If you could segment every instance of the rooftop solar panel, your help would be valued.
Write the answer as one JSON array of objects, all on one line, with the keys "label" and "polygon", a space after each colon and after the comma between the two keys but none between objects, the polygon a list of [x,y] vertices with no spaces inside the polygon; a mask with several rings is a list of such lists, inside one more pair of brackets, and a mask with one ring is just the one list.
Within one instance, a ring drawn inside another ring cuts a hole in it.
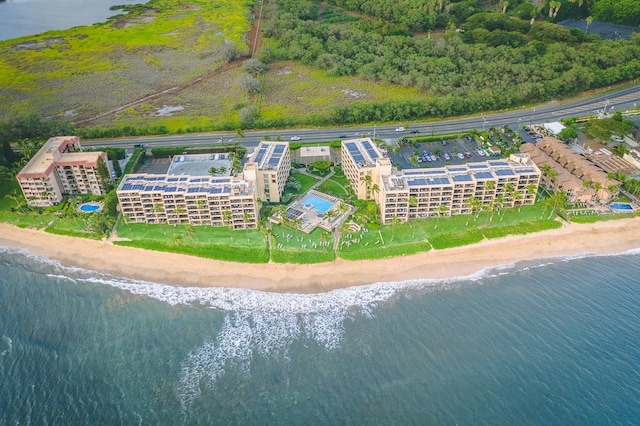
[{"label": "rooftop solar panel", "polygon": [[450,182],[448,178],[444,178],[438,177],[436,178],[431,178],[427,179],[427,185],[446,185],[450,184]]},{"label": "rooftop solar panel", "polygon": [[475,163],[477,164],[468,164],[468,167],[471,169],[486,169],[488,166],[484,164],[479,164]]},{"label": "rooftop solar panel", "polygon": [[408,181],[408,185],[411,186],[415,186],[426,185],[426,179],[422,179],[418,178],[420,179],[412,179]]},{"label": "rooftop solar panel", "polygon": [[285,146],[283,145],[277,145],[274,149],[274,154],[282,154],[284,152]]},{"label": "rooftop solar panel", "polygon": [[515,174],[512,170],[508,169],[500,169],[493,172],[498,176],[514,176]]},{"label": "rooftop solar panel", "polygon": [[452,179],[455,182],[468,182],[472,181],[472,178],[470,176],[466,175],[456,175],[458,176],[453,176]]},{"label": "rooftop solar panel", "polygon": [[490,179],[494,178],[493,174],[489,172],[477,172],[479,173],[475,173],[476,180],[477,179]]},{"label": "rooftop solar panel", "polygon": [[373,147],[370,142],[365,140],[366,141],[362,141],[362,144],[372,160],[374,160],[378,158],[379,156]]},{"label": "rooftop solar panel", "polygon": [[255,161],[255,162],[259,164],[262,160],[267,151],[267,148],[269,148],[265,145],[263,145],[259,150],[256,156]]},{"label": "rooftop solar panel", "polygon": [[131,190],[133,186],[131,184],[127,183],[126,183],[122,185],[122,190]]}]

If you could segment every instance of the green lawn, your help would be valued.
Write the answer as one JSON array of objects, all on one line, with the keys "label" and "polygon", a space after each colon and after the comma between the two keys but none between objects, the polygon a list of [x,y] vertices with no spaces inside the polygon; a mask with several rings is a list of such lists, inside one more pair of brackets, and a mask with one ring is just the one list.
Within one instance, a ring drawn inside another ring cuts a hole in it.
[{"label": "green lawn", "polygon": [[333,179],[329,179],[319,186],[319,190],[324,193],[325,193],[341,198],[346,198],[349,194]]},{"label": "green lawn", "polygon": [[215,227],[181,225],[177,226],[158,224],[128,224],[121,222],[117,232],[119,237],[128,239],[132,241],[116,241],[115,244],[130,246],[153,250],[186,254],[202,257],[229,261],[249,263],[266,263],[269,259],[267,246],[262,233],[256,230],[230,230],[226,227]]},{"label": "green lawn", "polygon": [[[333,239],[330,233],[317,227],[312,233],[307,234],[284,225],[274,225],[272,229],[276,237],[272,240],[271,261],[278,263],[299,263],[297,264],[327,262],[335,259],[335,255],[333,252]],[[328,246],[322,246],[323,238],[328,242]]]},{"label": "green lawn", "polygon": [[313,177],[299,172],[292,171],[291,176],[295,178],[301,185],[300,190],[296,191],[291,188],[285,188],[282,198],[286,200],[289,199],[288,197],[302,194],[310,189],[319,179]]},{"label": "green lawn", "polygon": [[352,243],[351,247],[340,244],[338,256],[347,260],[368,259],[406,255],[433,249],[441,249],[477,243],[485,238],[497,238],[513,234],[522,234],[561,227],[561,222],[547,219],[548,213],[541,205],[524,206],[520,209],[506,209],[503,214],[497,212],[492,215],[488,212],[481,213],[476,220],[470,215],[414,220],[407,224],[389,225],[381,227],[380,231],[372,231],[362,234],[360,243]]}]

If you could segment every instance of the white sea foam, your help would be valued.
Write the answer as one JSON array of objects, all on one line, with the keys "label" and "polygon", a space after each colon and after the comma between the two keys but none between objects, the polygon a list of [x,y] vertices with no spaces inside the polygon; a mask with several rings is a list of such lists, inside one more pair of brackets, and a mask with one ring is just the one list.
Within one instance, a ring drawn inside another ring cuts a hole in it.
[{"label": "white sea foam", "polygon": [[5,335],[3,335],[1,340],[0,338],[1,345],[0,343],[0,356],[3,356],[10,355],[12,351],[13,347],[13,343],[11,338]]}]

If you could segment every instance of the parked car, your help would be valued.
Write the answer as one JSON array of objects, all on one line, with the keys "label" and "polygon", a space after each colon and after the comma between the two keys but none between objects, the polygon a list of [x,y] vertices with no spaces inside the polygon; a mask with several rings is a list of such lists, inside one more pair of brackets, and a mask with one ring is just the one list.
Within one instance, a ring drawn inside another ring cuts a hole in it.
[{"label": "parked car", "polygon": [[458,153],[457,155],[459,159],[464,159],[464,155],[462,153]]},{"label": "parked car", "polygon": [[450,160],[451,158],[449,154],[448,153],[444,153],[444,156],[445,160]]},{"label": "parked car", "polygon": [[420,148],[420,145],[418,143],[414,143],[413,145],[415,149],[416,147],[416,149]]},{"label": "parked car", "polygon": [[405,127],[399,126],[401,127],[398,127],[394,130],[397,132],[404,132],[406,130]]},{"label": "parked car", "polygon": [[300,141],[301,139],[301,137],[299,136],[294,136],[289,139],[292,141]]},{"label": "parked car", "polygon": [[477,152],[479,156],[485,156],[485,152],[483,150],[479,149]]}]

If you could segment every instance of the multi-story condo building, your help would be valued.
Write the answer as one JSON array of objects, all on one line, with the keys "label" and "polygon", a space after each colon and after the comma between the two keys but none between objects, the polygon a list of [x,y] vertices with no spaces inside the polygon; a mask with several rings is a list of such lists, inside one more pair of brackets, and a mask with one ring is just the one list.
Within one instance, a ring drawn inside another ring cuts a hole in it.
[{"label": "multi-story condo building", "polygon": [[343,141],[342,145],[341,154],[342,167],[345,175],[349,180],[354,191],[358,199],[372,199],[379,191],[380,181],[382,175],[390,175],[392,170],[390,160],[382,155],[370,138],[362,138]]},{"label": "multi-story condo building", "polygon": [[183,176],[159,174],[130,174],[123,178],[117,190],[117,194],[122,214],[128,223],[161,223],[174,224],[187,223],[192,225],[231,226],[235,229],[257,228],[258,220],[258,209],[254,184],[243,179],[228,177]]},{"label": "multi-story condo building", "polygon": [[608,174],[580,154],[574,151],[563,142],[552,137],[545,137],[536,144],[526,143],[521,145],[520,151],[530,156],[534,162],[542,168],[548,167],[554,171],[551,176],[543,172],[543,180],[547,186],[555,191],[561,191],[565,192],[570,203],[579,202],[594,202],[598,200],[602,202],[609,202],[617,195],[620,182],[608,178]]},{"label": "multi-story condo building", "polygon": [[243,173],[244,179],[255,183],[256,197],[263,201],[276,203],[280,201],[288,178],[291,170],[291,158],[288,142],[280,142],[262,141],[249,158],[243,169]]},{"label": "multi-story condo building", "polygon": [[534,203],[541,176],[540,171],[526,154],[514,154],[507,159],[503,159],[426,169],[408,169],[401,171],[393,170],[389,159],[383,156],[372,141],[367,139],[343,141],[342,159],[343,169],[359,199],[374,198],[379,207],[382,223],[387,224],[395,218],[403,222],[416,218],[422,218],[460,214],[471,214],[473,210],[485,205],[498,204],[502,207]]},{"label": "multi-story condo building", "polygon": [[66,194],[86,194],[101,195],[106,192],[97,170],[99,162],[103,161],[110,176],[111,172],[106,152],[81,152],[81,148],[79,138],[75,136],[63,136],[49,139],[31,159],[17,175],[17,179],[29,206],[36,207],[45,207],[58,204]]}]

